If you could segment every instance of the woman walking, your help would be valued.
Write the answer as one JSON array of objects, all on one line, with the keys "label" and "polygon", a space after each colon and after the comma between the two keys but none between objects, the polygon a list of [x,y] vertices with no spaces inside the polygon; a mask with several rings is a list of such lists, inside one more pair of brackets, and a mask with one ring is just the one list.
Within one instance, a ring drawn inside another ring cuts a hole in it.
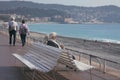
[{"label": "woman walking", "polygon": [[24,46],[26,42],[26,37],[28,32],[29,35],[29,30],[28,26],[25,22],[25,20],[22,20],[22,22],[19,28],[20,37],[21,37],[22,46]]}]

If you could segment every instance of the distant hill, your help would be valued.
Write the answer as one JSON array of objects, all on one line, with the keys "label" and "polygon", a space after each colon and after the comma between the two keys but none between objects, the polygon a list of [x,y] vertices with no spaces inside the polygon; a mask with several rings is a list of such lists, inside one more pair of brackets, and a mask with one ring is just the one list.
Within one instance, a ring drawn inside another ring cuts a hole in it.
[{"label": "distant hill", "polygon": [[48,16],[46,17],[57,15],[57,14],[62,16],[69,17],[70,17],[77,21],[84,22],[90,22],[95,21],[109,23],[120,23],[120,7],[114,6],[113,5],[97,7],[85,7],[73,6],[69,6],[54,4],[43,4],[30,2],[24,1],[0,1],[0,13],[13,13],[25,15],[29,15],[33,17],[41,17]]},{"label": "distant hill", "polygon": [[[19,1],[0,1],[0,13],[5,13],[9,14],[10,13],[11,14],[12,13],[24,15],[31,15],[33,17],[45,17],[46,16],[47,17],[55,15],[63,15],[61,16],[66,15],[66,13],[62,11],[59,11],[55,9],[51,8],[42,8],[42,4],[33,3],[33,2]],[[45,6],[44,3],[43,5]]]},{"label": "distant hill", "polygon": [[22,7],[18,7],[14,9],[4,10],[0,10],[0,13],[3,14],[15,14],[27,16],[32,17],[51,17],[57,15],[65,16],[63,15],[65,15],[65,12],[60,11],[52,9],[44,9],[32,8]]}]

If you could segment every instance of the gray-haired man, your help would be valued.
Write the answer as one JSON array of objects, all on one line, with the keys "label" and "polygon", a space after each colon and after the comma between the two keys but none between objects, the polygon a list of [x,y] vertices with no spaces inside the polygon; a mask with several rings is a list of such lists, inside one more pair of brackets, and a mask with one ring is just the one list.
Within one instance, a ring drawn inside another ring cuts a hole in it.
[{"label": "gray-haired man", "polygon": [[[15,47],[16,39],[16,33],[18,29],[18,24],[19,23],[15,22],[15,18],[13,17],[10,18],[12,19],[8,22],[9,28],[8,27],[9,31],[9,44],[11,45],[13,41],[13,47],[14,45]],[[13,36],[13,40],[12,39]]]}]

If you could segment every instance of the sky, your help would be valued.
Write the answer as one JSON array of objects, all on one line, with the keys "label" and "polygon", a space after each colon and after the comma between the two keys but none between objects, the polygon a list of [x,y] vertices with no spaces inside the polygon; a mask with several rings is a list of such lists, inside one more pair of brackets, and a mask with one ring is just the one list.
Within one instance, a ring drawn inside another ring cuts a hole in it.
[{"label": "sky", "polygon": [[[52,4],[57,4],[70,5],[80,6],[91,7],[101,6],[108,5],[112,5],[119,6],[120,8],[120,0],[23,0],[26,1],[30,1],[39,3]],[[6,0],[0,0],[1,1],[8,1]]]}]

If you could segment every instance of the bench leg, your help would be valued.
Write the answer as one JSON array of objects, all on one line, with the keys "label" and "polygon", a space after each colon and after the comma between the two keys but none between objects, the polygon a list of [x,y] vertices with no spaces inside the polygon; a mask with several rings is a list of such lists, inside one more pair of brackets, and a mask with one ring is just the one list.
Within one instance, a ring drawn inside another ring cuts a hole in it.
[{"label": "bench leg", "polygon": [[33,70],[32,80],[34,80],[35,76],[35,70]]},{"label": "bench leg", "polygon": [[[56,73],[56,68],[58,67],[55,67],[52,72],[52,73],[54,80],[57,80],[55,73],[56,75],[55,71]],[[58,64],[57,63],[57,65],[58,65]]]},{"label": "bench leg", "polygon": [[17,66],[17,63],[16,65],[17,61],[15,58],[15,62],[14,65]]}]

